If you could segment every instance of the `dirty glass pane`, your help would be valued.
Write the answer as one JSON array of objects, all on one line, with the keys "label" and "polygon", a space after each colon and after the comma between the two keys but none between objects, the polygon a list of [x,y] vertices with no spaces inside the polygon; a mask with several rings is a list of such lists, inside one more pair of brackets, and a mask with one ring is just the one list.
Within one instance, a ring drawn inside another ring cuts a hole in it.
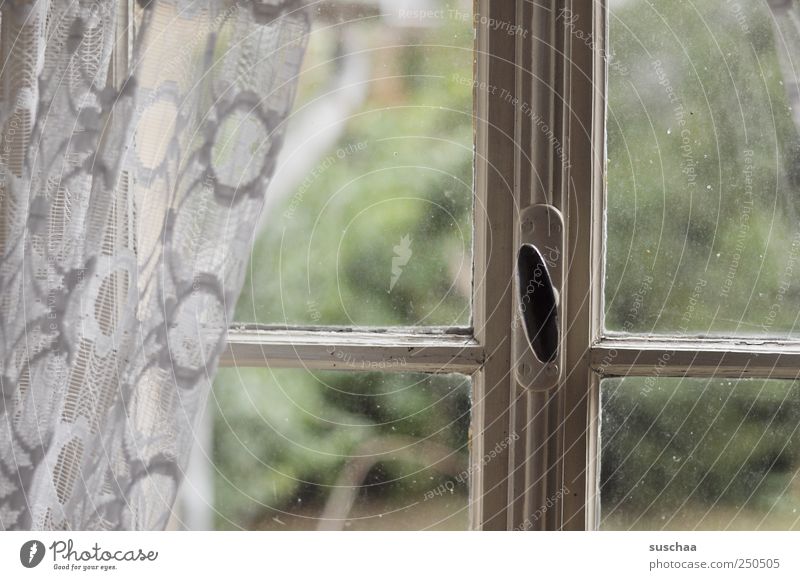
[{"label": "dirty glass pane", "polygon": [[470,379],[464,376],[403,373],[402,366],[390,369],[402,372],[321,372],[245,368],[223,369],[218,375],[206,420],[209,430],[206,442],[200,445],[186,488],[205,490],[205,497],[188,495],[181,506],[191,526],[223,529],[294,530],[377,530],[466,529],[468,525],[468,455],[467,442],[470,412]]},{"label": "dirty glass pane", "polygon": [[601,384],[602,409],[600,498],[601,496],[601,529],[682,530],[800,530],[800,386],[797,382],[773,380],[679,379],[646,377],[603,380]]},{"label": "dirty glass pane", "polygon": [[607,177],[606,326],[611,331],[684,335],[767,335],[775,337],[796,337],[800,331],[800,96],[797,83],[797,59],[800,54],[800,5],[795,2],[708,0],[701,2],[651,2],[644,0],[614,0],[610,2]]},{"label": "dirty glass pane", "polygon": [[301,77],[297,106],[289,121],[285,145],[269,190],[247,281],[235,314],[238,322],[272,324],[372,326],[466,326],[470,324],[473,147],[472,110],[473,22],[471,0],[391,0],[356,2],[326,0],[315,4],[314,25]]}]

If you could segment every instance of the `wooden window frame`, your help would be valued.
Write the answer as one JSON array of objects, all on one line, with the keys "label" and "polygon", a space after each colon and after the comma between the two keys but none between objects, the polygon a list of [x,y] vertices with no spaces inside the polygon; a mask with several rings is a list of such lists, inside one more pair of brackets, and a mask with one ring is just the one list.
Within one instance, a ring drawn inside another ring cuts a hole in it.
[{"label": "wooden window frame", "polygon": [[[594,133],[583,130],[583,122],[593,114],[594,94],[566,101],[563,97],[580,86],[592,86],[593,51],[577,45],[565,34],[555,43],[559,7],[569,5],[593,28],[595,17],[591,0],[534,3],[527,0],[475,0],[475,160],[473,324],[468,328],[438,329],[359,329],[271,327],[238,324],[229,331],[227,348],[220,361],[221,366],[273,367],[353,370],[403,359],[403,372],[456,372],[472,375],[470,527],[479,530],[536,529],[584,529],[592,525],[586,505],[594,461],[587,461],[593,440],[589,426],[596,394],[587,356],[592,309],[571,288],[587,288],[591,244],[586,236],[573,235],[585,227],[586,215],[569,209],[588,201],[594,176],[591,162],[560,172],[529,119],[531,107],[547,118],[571,156],[590,156]],[[568,373],[556,392],[548,394],[530,392],[517,385],[512,370],[511,328],[514,323],[513,268],[520,202],[547,201],[566,212],[567,217],[567,256],[580,262],[581,277],[570,274],[564,297],[564,315],[569,327],[565,340]],[[534,61],[544,74],[532,74]],[[491,461],[482,461],[492,450]]]},{"label": "wooden window frame", "polygon": [[[474,139],[475,143],[472,326],[461,328],[379,328],[283,327],[234,323],[230,328],[220,366],[353,370],[383,366],[389,373],[401,359],[403,372],[456,373],[471,375],[473,385],[470,451],[470,528],[480,530],[591,529],[594,525],[596,474],[596,428],[599,375],[591,366],[611,346],[600,340],[602,209],[602,174],[604,154],[603,51],[586,42],[586,34],[601,46],[606,12],[601,0],[474,0],[475,42],[474,71]],[[527,391],[514,380],[511,335],[516,315],[513,278],[520,208],[533,203],[550,203],[565,215],[565,270],[562,303],[565,374],[558,388],[548,393]],[[128,68],[137,26],[134,0],[118,0],[121,17],[113,74]],[[544,120],[570,158],[584,161],[568,168],[553,157],[551,138],[536,127],[531,118],[532,109]],[[611,370],[639,366],[636,356],[642,349],[617,347],[626,353]],[[568,9],[578,24],[567,28],[558,19]]]},{"label": "wooden window frame", "polygon": [[[796,379],[800,373],[800,342],[718,338],[626,336],[603,332],[603,298],[606,47],[607,8],[605,0],[475,0],[475,175],[473,324],[467,329],[391,329],[273,328],[253,326],[231,330],[221,365],[352,370],[403,359],[403,371],[471,374],[473,385],[470,500],[471,528],[483,530],[595,530],[599,520],[599,388],[601,378],[652,375],[679,377],[744,377]],[[561,303],[564,368],[558,388],[544,392],[526,390],[514,380],[511,340],[514,319],[513,272],[520,208],[542,202],[558,207],[564,217],[564,269]],[[554,155],[554,142],[562,148],[562,156]],[[481,460],[494,449],[491,461]],[[336,353],[347,351],[346,362]]]}]

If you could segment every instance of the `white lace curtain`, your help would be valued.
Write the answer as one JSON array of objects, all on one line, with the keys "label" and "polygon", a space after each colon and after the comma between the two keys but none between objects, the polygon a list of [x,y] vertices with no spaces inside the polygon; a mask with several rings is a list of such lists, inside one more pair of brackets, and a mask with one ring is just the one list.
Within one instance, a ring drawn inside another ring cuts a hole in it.
[{"label": "white lace curtain", "polygon": [[232,310],[241,287],[259,212],[275,163],[308,31],[308,17],[299,0],[151,0],[132,5],[119,0],[5,0],[0,6],[0,391],[0,529],[160,529],[166,525],[192,442],[194,420],[207,395]]}]

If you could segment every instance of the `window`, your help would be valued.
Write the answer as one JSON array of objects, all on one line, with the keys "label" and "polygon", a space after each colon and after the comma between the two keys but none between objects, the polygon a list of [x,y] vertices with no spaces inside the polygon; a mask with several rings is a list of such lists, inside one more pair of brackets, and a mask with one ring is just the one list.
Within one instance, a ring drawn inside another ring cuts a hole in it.
[{"label": "window", "polygon": [[[512,160],[499,150],[488,154],[489,133],[500,133],[482,120],[489,101],[475,100],[476,41],[491,47],[478,63],[480,77],[489,73],[488,51],[506,50],[505,59],[513,58],[514,35],[504,34],[502,47],[487,37],[469,1],[330,1],[314,4],[314,20],[297,103],[257,237],[249,278],[239,303],[220,371],[184,496],[183,525],[196,528],[317,529],[457,529],[506,527],[508,454],[518,437],[508,429],[510,345],[504,335],[511,326],[510,287],[487,282],[511,278],[511,263],[495,257],[511,255]],[[509,113],[505,104],[489,118]],[[505,192],[489,200],[488,189]],[[506,74],[509,91],[515,80]]]},{"label": "window", "polygon": [[[798,47],[795,9],[769,2],[746,5],[726,0],[658,5],[643,0],[474,2],[385,0],[381,2],[323,2],[319,7],[295,119],[306,139],[289,136],[253,261],[249,288],[241,300],[210,413],[216,430],[205,450],[216,462],[217,526],[278,529],[471,528],[475,529],[796,528],[797,421],[796,248],[797,82],[792,58]],[[518,247],[533,244],[547,269],[559,323],[551,358],[528,350],[525,282],[515,269]]]},{"label": "window", "polygon": [[792,3],[720,1],[655,5],[642,0],[610,2],[607,130],[607,234],[605,246],[605,323],[594,360],[601,377],[602,440],[599,524],[601,528],[688,529],[798,529],[796,488],[798,471],[796,366],[798,283],[797,175],[800,126],[795,60],[798,53],[797,9]]}]

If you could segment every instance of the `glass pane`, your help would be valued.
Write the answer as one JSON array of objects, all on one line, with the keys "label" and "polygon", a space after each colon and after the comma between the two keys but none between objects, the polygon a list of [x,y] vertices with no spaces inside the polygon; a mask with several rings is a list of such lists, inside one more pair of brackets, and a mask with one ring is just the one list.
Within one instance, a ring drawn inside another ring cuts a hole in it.
[{"label": "glass pane", "polygon": [[800,384],[788,381],[767,380],[673,379],[647,377],[603,380],[601,384],[602,409],[600,494],[602,529],[684,530],[699,529],[781,530],[800,529]]},{"label": "glass pane", "polygon": [[275,324],[377,326],[466,326],[470,324],[472,209],[472,68],[473,26],[470,0],[386,0],[379,2],[328,1],[315,4],[314,25],[302,73],[296,110],[289,122],[285,146],[270,189],[246,285],[236,311],[236,321]]},{"label": "glass pane", "polygon": [[186,506],[187,513],[204,509],[215,514],[214,525],[219,529],[304,530],[322,529],[369,530],[467,529],[468,523],[468,454],[467,443],[470,413],[470,379],[464,376],[369,372],[319,372],[241,368],[221,370],[216,381],[209,416],[213,422],[213,443],[205,448],[214,465],[206,465],[206,478],[213,480],[213,486],[199,484],[194,487],[213,489],[213,496]]},{"label": "glass pane", "polygon": [[701,2],[650,2],[646,0],[611,0],[610,4],[609,91],[608,111],[606,325],[610,331],[646,333],[797,336],[800,299],[800,101],[794,63],[800,50],[800,4],[787,2],[708,0]]}]

